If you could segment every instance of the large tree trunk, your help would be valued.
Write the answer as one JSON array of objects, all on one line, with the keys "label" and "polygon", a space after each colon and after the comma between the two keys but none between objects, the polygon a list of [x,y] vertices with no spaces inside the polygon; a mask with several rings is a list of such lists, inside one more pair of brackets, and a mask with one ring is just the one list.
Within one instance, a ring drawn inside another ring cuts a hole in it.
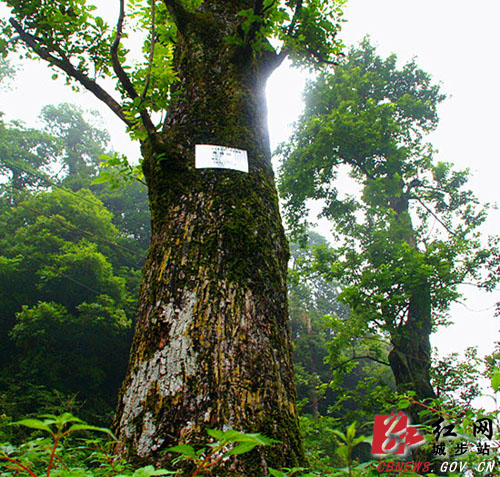
[{"label": "large tree trunk", "polygon": [[[437,397],[431,385],[430,373],[431,357],[431,348],[429,339],[432,329],[430,294],[429,287],[424,280],[412,292],[409,305],[408,320],[399,330],[392,340],[394,348],[389,355],[389,362],[395,378],[397,390],[402,393],[411,391],[415,392],[414,398],[423,405],[426,401]],[[430,426],[436,420],[436,416],[432,414],[420,415],[424,408],[418,404],[412,404],[406,411],[411,418],[413,423],[421,424]],[[436,475],[449,475],[440,471],[439,460],[436,461],[436,456],[427,448],[418,448],[412,450],[413,461],[431,461],[436,462],[433,470]]]},{"label": "large tree trunk", "polygon": [[[414,391],[416,400],[423,403],[428,399],[433,399],[437,397],[432,387],[430,378],[431,350],[429,337],[432,330],[430,295],[429,287],[423,281],[413,292],[409,303],[408,320],[395,331],[392,338],[393,349],[389,355],[389,362],[394,376],[397,389],[400,392]],[[418,412],[423,409],[418,406],[411,406],[410,412],[415,420],[419,423]]]},{"label": "large tree trunk", "polygon": [[[148,185],[152,219],[152,239],[144,274],[137,324],[128,373],[123,386],[118,410],[117,430],[124,454],[144,462],[164,464],[169,456],[161,451],[180,442],[207,442],[206,429],[234,429],[261,433],[281,440],[283,445],[255,450],[234,460],[233,468],[224,470],[227,475],[266,476],[268,464],[274,467],[297,464],[304,458],[298,428],[288,319],[286,278],[289,253],[281,222],[270,157],[264,93],[265,81],[273,68],[249,50],[230,46],[224,38],[243,2],[204,2],[204,11],[191,18],[176,45],[175,58],[179,79],[162,135],[166,147],[143,142],[144,170]],[[223,169],[194,169],[195,144],[214,144],[248,150],[249,173]]]},{"label": "large tree trunk", "polygon": [[[389,361],[395,380],[397,390],[402,393],[413,391],[417,400],[421,402],[436,398],[430,379],[431,352],[430,337],[432,330],[431,301],[430,289],[425,276],[419,270],[420,276],[412,276],[414,286],[409,290],[408,309],[406,321],[392,331],[391,341],[393,348],[389,355]],[[401,183],[400,193],[389,201],[390,207],[395,211],[397,228],[394,233],[399,234],[399,239],[416,249],[415,233],[409,211],[408,193],[404,191],[403,183]],[[418,420],[418,411],[423,408],[412,406],[410,412],[414,418]]]}]

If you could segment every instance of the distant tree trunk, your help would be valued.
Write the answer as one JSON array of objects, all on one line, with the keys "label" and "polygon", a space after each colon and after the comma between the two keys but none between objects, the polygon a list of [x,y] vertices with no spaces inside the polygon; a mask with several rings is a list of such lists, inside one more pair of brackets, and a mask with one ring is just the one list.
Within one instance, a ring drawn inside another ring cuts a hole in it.
[{"label": "distant tree trunk", "polygon": [[393,336],[392,343],[394,347],[389,356],[389,362],[395,378],[397,389],[402,392],[415,391],[417,400],[423,400],[437,398],[430,382],[431,347],[429,338],[431,331],[431,319],[430,296],[428,287],[424,282],[410,299],[408,319],[398,330],[397,334]]},{"label": "distant tree trunk", "polygon": [[[236,459],[232,468],[216,475],[267,476],[267,468],[298,464],[303,458],[295,405],[296,395],[293,373],[288,319],[286,274],[289,251],[281,222],[270,156],[264,89],[266,80],[275,66],[248,49],[229,47],[224,35],[246,2],[219,2],[204,2],[205,11],[189,19],[176,44],[175,61],[179,77],[162,136],[165,146],[143,141],[144,171],[148,186],[152,218],[152,239],[145,268],[137,323],[128,372],[121,392],[116,429],[121,443],[121,453],[139,461],[164,464],[170,457],[159,452],[179,442],[207,442],[206,429],[233,429],[261,433],[281,440],[284,445],[257,449]],[[249,173],[223,169],[194,169],[195,144],[213,144],[248,150]]]},{"label": "distant tree trunk", "polygon": [[[393,348],[389,355],[389,361],[395,380],[397,391],[402,392],[414,391],[416,400],[421,401],[437,398],[430,381],[431,350],[430,341],[430,336],[432,329],[430,290],[425,277],[413,277],[416,283],[413,289],[409,291],[408,311],[406,321],[392,332],[391,341]],[[396,213],[396,221],[401,235],[399,239],[404,241],[416,249],[415,235],[409,211],[408,197],[402,187],[397,197],[393,197],[389,202],[391,207]],[[415,419],[417,418],[417,409],[412,407],[410,411]]]}]

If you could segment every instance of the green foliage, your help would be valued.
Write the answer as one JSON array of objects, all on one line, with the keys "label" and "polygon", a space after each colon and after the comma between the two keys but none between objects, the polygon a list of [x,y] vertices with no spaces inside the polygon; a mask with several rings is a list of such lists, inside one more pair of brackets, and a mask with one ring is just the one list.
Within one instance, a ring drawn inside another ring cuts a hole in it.
[{"label": "green foliage", "polygon": [[[172,474],[178,473],[164,469],[156,469],[152,466],[141,467],[136,469],[111,455],[111,448],[117,442],[110,429],[89,425],[69,413],[59,415],[46,414],[37,419],[32,418],[10,423],[10,425],[22,426],[44,433],[47,437],[38,437],[24,443],[17,447],[8,443],[0,444],[0,465],[4,467],[3,476],[17,475],[21,473],[26,473],[33,477],[44,474],[48,477],[52,475],[61,476],[108,476],[112,475],[142,477]],[[91,432],[106,433],[111,440],[104,441],[100,438],[79,438],[75,440],[74,434],[80,435]]]},{"label": "green foliage", "polygon": [[143,182],[143,173],[140,165],[132,166],[129,162],[126,156],[116,153],[112,156],[108,156],[104,154],[99,155],[103,162],[102,161],[101,167],[105,169],[102,170],[97,178],[93,180],[92,184],[100,184],[108,182],[110,186],[111,190],[121,187],[125,187],[130,184],[136,181]]},{"label": "green foliage", "polygon": [[215,441],[211,443],[207,447],[196,450],[191,445],[185,444],[181,444],[170,448],[165,451],[180,454],[178,458],[174,459],[173,463],[190,462],[193,467],[192,475],[212,475],[212,468],[216,468],[217,465],[221,465],[234,455],[239,455],[252,451],[256,446],[277,444],[279,441],[264,436],[260,434],[243,433],[235,430],[222,431],[209,429],[207,432]]},{"label": "green foliage", "polygon": [[[7,443],[0,443],[0,464],[4,469],[1,475],[9,476],[24,472],[34,477],[43,473],[47,476],[53,475],[110,476],[123,476],[141,477],[180,474],[180,470],[157,469],[150,465],[145,467],[135,468],[126,462],[113,456],[112,451],[117,440],[109,429],[87,424],[70,413],[64,413],[60,415],[47,414],[36,418],[27,418],[11,423],[3,416],[2,426],[22,426],[35,431],[35,438],[17,446]],[[231,457],[250,452],[257,446],[265,446],[279,444],[277,440],[269,438],[260,434],[244,433],[233,430],[224,431],[208,430],[207,432],[213,440],[207,447],[196,450],[191,445],[183,444],[169,448],[165,452],[180,454],[175,463],[188,462],[194,467],[188,475],[212,475],[213,469],[230,461]],[[107,433],[108,440],[97,438],[74,438],[90,432]],[[47,437],[36,437],[40,433]]]},{"label": "green foliage", "polygon": [[[291,248],[292,259],[289,271],[289,285],[288,289],[289,311],[291,322],[292,338],[294,345],[294,367],[299,401],[303,402],[302,412],[318,415],[318,413],[325,414],[329,406],[335,402],[336,398],[328,388],[331,377],[330,367],[326,360],[328,353],[328,343],[331,338],[331,333],[327,327],[324,317],[330,314],[345,314],[346,310],[336,301],[338,290],[337,284],[328,283],[323,277],[314,275],[310,269],[313,257],[310,249],[299,248],[298,244],[292,243]],[[308,237],[309,245],[326,243],[325,239],[319,235],[311,232]]]},{"label": "green foliage", "polygon": [[307,248],[302,248],[296,243],[291,244],[291,259],[289,271],[289,308],[294,349],[294,365],[302,427],[310,461],[316,469],[320,468],[325,471],[335,462],[335,446],[330,430],[340,426],[349,426],[353,421],[364,422],[386,409],[388,401],[394,401],[394,380],[388,366],[381,363],[390,347],[374,337],[368,341],[356,338],[348,309],[336,300],[341,290],[338,282],[328,282],[322,274],[317,272],[315,253],[328,250],[326,238],[309,231]]},{"label": "green foliage", "polygon": [[295,64],[313,67],[329,62],[335,57],[340,55],[343,46],[336,37],[341,28],[345,0],[340,0],[335,2],[320,0],[299,1],[293,0],[279,2],[267,0],[262,3],[261,11],[251,8],[238,12],[242,20],[239,26],[238,34],[228,38],[227,42],[239,45],[251,44],[254,50],[259,53],[263,50],[275,51],[269,40],[279,41],[282,45],[282,51],[287,51]]},{"label": "green foliage", "polygon": [[20,375],[29,382],[36,382],[68,394],[78,392],[80,397],[96,405],[100,404],[98,396],[111,403],[119,386],[124,364],[128,354],[128,345],[131,333],[130,322],[123,311],[117,308],[113,300],[104,295],[97,298],[96,302],[80,304],[74,313],[69,313],[61,304],[41,302],[33,308],[24,308],[17,316],[17,321],[9,336],[20,354],[18,358],[18,366]]},{"label": "green foliage", "polygon": [[117,392],[126,367],[141,271],[149,238],[149,216],[146,193],[137,182],[113,191],[106,185],[91,186],[109,135],[78,108],[64,104],[58,107],[51,106],[43,109],[44,132],[24,128],[20,123],[2,124],[0,128],[1,170],[3,177],[0,196],[0,283],[2,287],[0,321],[0,395],[6,403],[4,410],[14,418],[45,409],[49,412],[75,411],[94,421],[109,423]]},{"label": "green foliage", "polygon": [[127,289],[128,276],[121,266],[124,257],[113,244],[119,232],[111,223],[111,215],[90,192],[81,191],[73,195],[58,189],[23,201],[0,215],[2,254],[2,332],[0,339],[8,352],[3,365],[24,381],[57,389],[67,394],[79,393],[79,399],[86,399],[89,405],[104,408],[114,405],[115,396],[125,368],[131,336],[131,320],[133,309],[129,303],[135,290],[136,277],[132,275],[131,290]]},{"label": "green foliage", "polygon": [[56,160],[59,148],[56,139],[48,134],[38,130],[27,128],[19,121],[10,124],[6,123],[0,117],[0,174],[9,179],[11,187],[18,191],[34,189],[46,184],[43,173],[47,170],[50,163]]},{"label": "green foliage", "polygon": [[9,62],[4,58],[0,56],[0,90],[8,89],[10,80],[12,80],[15,74],[15,70]]},{"label": "green foliage", "polygon": [[480,395],[480,390],[479,383],[482,376],[481,368],[483,363],[477,356],[477,348],[469,348],[465,351],[463,359],[459,358],[458,353],[454,353],[441,359],[435,359],[432,368],[432,380],[438,397],[442,399],[444,405],[448,408],[456,408],[458,407],[467,408],[471,407],[473,400]]},{"label": "green foliage", "polygon": [[52,49],[58,48],[62,51],[71,51],[74,60],[81,70],[99,76],[106,74],[109,70],[104,59],[109,48],[111,37],[111,33],[108,27],[99,16],[93,14],[96,8],[80,0],[72,0],[62,2],[47,4],[43,2],[25,2],[15,1],[6,3],[12,9],[12,13],[30,29],[34,36],[44,38],[47,46]]},{"label": "green foliage", "polygon": [[[113,458],[112,451],[116,442],[109,429],[88,425],[68,412],[59,415],[49,414],[34,418],[23,419],[13,423],[4,415],[0,416],[0,436],[5,440],[0,445],[0,464],[4,469],[2,475],[9,476],[25,472],[35,477],[39,475],[125,476],[168,475],[172,474],[191,475],[217,475],[217,466],[230,465],[233,456],[244,454],[261,445],[279,445],[279,441],[257,434],[251,434],[234,431],[207,430],[208,435],[214,440],[204,447],[196,448],[188,444],[180,444],[164,451],[180,455],[175,461],[185,470],[156,469],[152,466],[135,468],[122,459]],[[303,417],[300,422],[307,449],[310,468],[301,467],[277,469],[269,469],[269,475],[281,477],[340,476],[363,477],[393,474],[376,470],[380,460],[373,460],[366,451],[371,440],[359,432],[362,428],[371,426],[360,426],[354,421],[341,431],[337,426],[334,419],[323,417],[319,418]],[[481,443],[482,435],[474,432],[474,424],[480,419],[491,419],[493,423],[493,441],[498,440],[498,410],[490,412],[461,405],[454,407],[440,399],[423,403],[415,399],[415,394],[410,392],[400,398],[400,403],[394,403],[394,409],[404,409],[411,403],[419,408],[421,417],[431,422],[440,417],[453,426],[453,430],[459,435],[457,440],[443,440],[447,457],[465,464],[467,469],[475,469],[479,463],[489,458],[470,449]],[[34,432],[32,439],[26,439],[20,446],[9,443],[10,437],[6,430],[15,427],[24,427]],[[434,443],[433,428],[429,425],[419,427],[419,432],[427,437],[427,443],[418,450],[429,456]],[[469,451],[462,455],[454,455],[455,447],[461,443],[468,443]],[[99,437],[83,437],[86,433],[95,431],[109,435],[106,441]],[[403,475],[416,476],[423,475],[415,472],[407,472]],[[444,461],[437,459],[432,462],[438,466]],[[492,369],[491,374],[496,375],[499,369]],[[190,470],[186,470],[185,464],[191,464]],[[427,471],[426,476],[437,475]]]},{"label": "green foliage", "polygon": [[354,448],[359,445],[365,443],[370,443],[370,439],[363,435],[356,437],[356,428],[357,424],[355,421],[347,428],[345,433],[338,430],[333,431],[339,443],[337,452],[346,466],[331,474],[334,475],[363,476],[365,469],[371,466],[371,462],[360,463],[355,461],[353,454]]},{"label": "green foliage", "polygon": [[300,417],[300,427],[304,440],[304,444],[308,461],[311,467],[326,474],[332,471],[336,467],[341,466],[340,458],[336,452],[337,446],[338,448],[335,432],[339,425],[339,420],[328,416],[314,417],[310,415],[304,415]]},{"label": "green foliage", "polygon": [[[57,461],[62,462],[61,458],[58,454],[60,445],[65,438],[74,433],[81,431],[93,431],[104,432],[113,436],[111,432],[107,429],[89,425],[69,413],[65,413],[61,415],[54,415],[50,414],[41,416],[42,419],[28,418],[10,424],[13,425],[23,426],[33,430],[41,431],[47,435],[47,439],[43,438],[28,442],[18,449],[12,446],[7,445],[3,445],[0,454],[0,463],[8,469],[13,471],[13,474],[9,473],[5,475],[14,475],[20,472],[25,472],[33,477],[37,477],[35,473],[30,467],[39,465],[45,455],[47,457],[45,474],[49,477],[53,471]],[[62,465],[69,474],[70,472],[68,468],[63,462]]]}]

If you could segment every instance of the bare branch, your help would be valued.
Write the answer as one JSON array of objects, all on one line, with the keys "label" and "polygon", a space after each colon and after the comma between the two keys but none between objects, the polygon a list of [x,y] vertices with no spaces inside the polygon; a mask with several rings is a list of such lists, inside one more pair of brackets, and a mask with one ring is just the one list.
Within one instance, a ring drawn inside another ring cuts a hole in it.
[{"label": "bare branch", "polygon": [[438,223],[440,223],[449,234],[453,236],[457,236],[457,234],[451,230],[449,228],[429,207],[427,207],[421,199],[417,197],[414,198],[434,217]]},{"label": "bare branch", "polygon": [[[123,23],[125,14],[124,5],[124,0],[119,0],[120,4],[120,8],[115,37],[110,49],[112,63],[113,69],[118,78],[118,79],[130,98],[133,100],[140,97],[139,96],[132,83],[129,77],[123,68],[118,57],[118,50],[123,32]],[[150,136],[156,136],[156,129],[149,115],[143,106],[139,104],[139,112],[143,125]]]},{"label": "bare branch", "polygon": [[59,50],[56,51],[60,58],[53,55],[53,51],[39,43],[39,40],[29,33],[25,31],[15,19],[11,18],[8,20],[20,37],[23,42],[41,58],[50,64],[56,66],[78,82],[108,106],[126,125],[130,127],[131,123],[126,117],[121,105],[115,99],[93,80],[82,72],[76,69],[65,55]]}]

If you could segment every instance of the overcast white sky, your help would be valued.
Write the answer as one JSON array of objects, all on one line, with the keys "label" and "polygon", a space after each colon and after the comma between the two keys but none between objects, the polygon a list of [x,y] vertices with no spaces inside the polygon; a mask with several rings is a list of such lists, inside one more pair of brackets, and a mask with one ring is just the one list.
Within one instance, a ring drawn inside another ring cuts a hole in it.
[{"label": "overcast white sky", "polygon": [[[350,0],[345,13],[346,20],[341,36],[347,45],[356,43],[368,34],[379,48],[379,53],[385,56],[394,51],[403,62],[417,56],[417,64],[443,84],[442,89],[449,97],[440,109],[440,126],[430,139],[439,152],[439,159],[455,163],[458,168],[470,168],[475,174],[470,184],[482,201],[500,202],[500,187],[498,183],[500,168],[500,154],[497,145],[500,122],[499,63],[500,29],[497,22],[500,17],[500,2],[496,0],[478,0],[473,2],[461,0]],[[137,145],[131,145],[119,120],[109,112],[90,94],[76,94],[63,85],[63,80],[52,81],[46,65],[30,64],[17,75],[15,91],[0,94],[0,111],[5,112],[8,119],[22,119],[32,126],[42,106],[49,103],[72,102],[101,111],[107,127],[111,132],[115,149],[137,158],[139,154]],[[484,295],[467,288],[469,310],[460,304],[450,310],[456,325],[438,333],[432,340],[441,353],[464,350],[467,346],[480,345],[481,355],[492,351],[494,342],[498,340],[499,322],[493,315],[494,302],[500,301],[500,293]],[[284,67],[273,75],[268,86],[270,134],[274,145],[287,138],[290,124],[301,111],[301,89],[306,75]],[[499,233],[500,213],[493,212],[487,226],[488,233]]]}]

